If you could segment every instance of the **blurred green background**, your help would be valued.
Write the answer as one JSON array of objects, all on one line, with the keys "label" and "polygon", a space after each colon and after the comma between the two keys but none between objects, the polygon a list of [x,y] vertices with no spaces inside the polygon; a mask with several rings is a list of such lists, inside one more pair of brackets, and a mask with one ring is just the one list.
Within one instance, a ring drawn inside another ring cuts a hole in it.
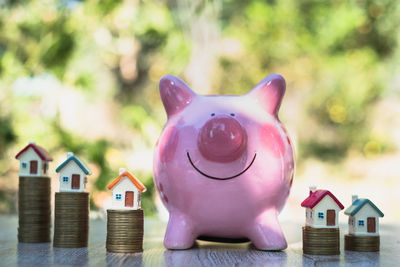
[{"label": "blurred green background", "polygon": [[[157,198],[152,179],[152,150],[166,118],[158,93],[158,81],[164,74],[173,74],[181,77],[196,91],[202,94],[244,94],[269,73],[280,73],[287,79],[287,91],[279,116],[286,125],[296,145],[297,173],[289,206],[298,207],[310,182],[333,189],[349,201],[351,192],[370,198],[379,206],[400,201],[394,191],[399,189],[400,103],[400,2],[395,0],[322,1],[318,0],[248,1],[231,0],[217,1],[92,0],[84,1],[4,1],[0,3],[0,213],[15,213],[18,182],[16,153],[32,140],[47,149],[55,159],[50,169],[53,178],[58,178],[53,170],[64,160],[66,151],[73,151],[89,165],[94,174],[89,177],[92,210],[104,207],[107,199],[106,184],[117,176],[119,167],[125,167],[143,181],[149,191],[143,195],[143,206],[148,215],[156,212]],[[400,210],[393,209],[393,216],[400,219]],[[57,179],[53,179],[53,189],[57,190]]]}]

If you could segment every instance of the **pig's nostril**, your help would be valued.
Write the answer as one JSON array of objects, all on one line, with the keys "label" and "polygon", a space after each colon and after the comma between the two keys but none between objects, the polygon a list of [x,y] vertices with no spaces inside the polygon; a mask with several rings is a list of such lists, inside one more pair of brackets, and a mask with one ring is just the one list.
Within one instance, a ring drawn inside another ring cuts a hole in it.
[{"label": "pig's nostril", "polygon": [[218,116],[211,119],[201,128],[198,140],[198,146],[200,151],[205,158],[212,161],[221,162],[230,162],[239,158],[245,150],[247,143],[247,136],[245,131],[238,121],[231,117],[225,115],[223,116]]}]

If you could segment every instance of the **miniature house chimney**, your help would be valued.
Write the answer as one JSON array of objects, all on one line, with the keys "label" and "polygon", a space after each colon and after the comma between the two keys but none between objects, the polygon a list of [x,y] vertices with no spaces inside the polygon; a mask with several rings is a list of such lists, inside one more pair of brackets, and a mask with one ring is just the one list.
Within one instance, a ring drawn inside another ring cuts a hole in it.
[{"label": "miniature house chimney", "polygon": [[126,172],[126,169],[124,168],[119,168],[119,173],[120,175],[125,172]]},{"label": "miniature house chimney", "polygon": [[358,195],[352,195],[352,203],[353,203],[358,199]]},{"label": "miniature house chimney", "polygon": [[34,145],[36,143],[33,141],[31,141],[28,143]]},{"label": "miniature house chimney", "polygon": [[74,155],[74,153],[72,152],[67,152],[67,157],[70,157]]},{"label": "miniature house chimney", "polygon": [[309,185],[310,195],[315,192],[317,188],[315,187],[317,186],[312,185],[310,187]]}]

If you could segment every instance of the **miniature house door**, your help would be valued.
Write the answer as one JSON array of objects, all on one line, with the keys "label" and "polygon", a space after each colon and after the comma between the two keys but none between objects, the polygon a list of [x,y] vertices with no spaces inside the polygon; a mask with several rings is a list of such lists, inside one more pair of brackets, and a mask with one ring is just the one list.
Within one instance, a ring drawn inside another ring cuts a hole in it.
[{"label": "miniature house door", "polygon": [[374,217],[368,217],[367,220],[367,232],[370,233],[375,233],[376,231],[376,222]]},{"label": "miniature house door", "polygon": [[335,210],[327,210],[327,226],[334,226],[335,224]]},{"label": "miniature house door", "polygon": [[32,160],[31,162],[30,160],[30,174],[37,174],[38,168],[38,162],[36,160]]},{"label": "miniature house door", "polygon": [[74,189],[80,189],[80,175],[78,174],[73,174],[72,177],[71,188]]},{"label": "miniature house door", "polygon": [[133,203],[134,195],[133,191],[126,191],[125,196],[125,207],[133,207]]}]

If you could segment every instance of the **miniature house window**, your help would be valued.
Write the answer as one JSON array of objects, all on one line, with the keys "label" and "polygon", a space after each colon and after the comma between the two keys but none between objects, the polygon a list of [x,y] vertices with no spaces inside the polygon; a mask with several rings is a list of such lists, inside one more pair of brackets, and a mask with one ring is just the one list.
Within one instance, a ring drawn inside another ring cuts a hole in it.
[{"label": "miniature house window", "polygon": [[308,217],[308,211],[306,211],[306,217]]},{"label": "miniature house window", "polygon": [[27,167],[27,163],[26,162],[22,162],[22,168],[26,168]]},{"label": "miniature house window", "polygon": [[86,184],[88,181],[86,175],[84,178],[84,183]]},{"label": "miniature house window", "polygon": [[354,226],[354,219],[351,220],[351,225]]},{"label": "miniature house window", "polygon": [[324,216],[323,212],[318,212],[318,218],[319,218],[323,219],[324,217]]},{"label": "miniature house window", "polygon": [[116,194],[116,198],[117,200],[121,200],[122,198],[121,194]]},{"label": "miniature house window", "polygon": [[358,223],[359,226],[364,226],[364,221],[363,220],[359,220]]},{"label": "miniature house window", "polygon": [[44,162],[43,167],[43,171],[45,174],[48,168],[48,166],[47,162]]},{"label": "miniature house window", "polygon": [[312,218],[312,210],[310,213],[310,218]]},{"label": "miniature house window", "polygon": [[68,182],[68,177],[63,177],[63,182]]}]

